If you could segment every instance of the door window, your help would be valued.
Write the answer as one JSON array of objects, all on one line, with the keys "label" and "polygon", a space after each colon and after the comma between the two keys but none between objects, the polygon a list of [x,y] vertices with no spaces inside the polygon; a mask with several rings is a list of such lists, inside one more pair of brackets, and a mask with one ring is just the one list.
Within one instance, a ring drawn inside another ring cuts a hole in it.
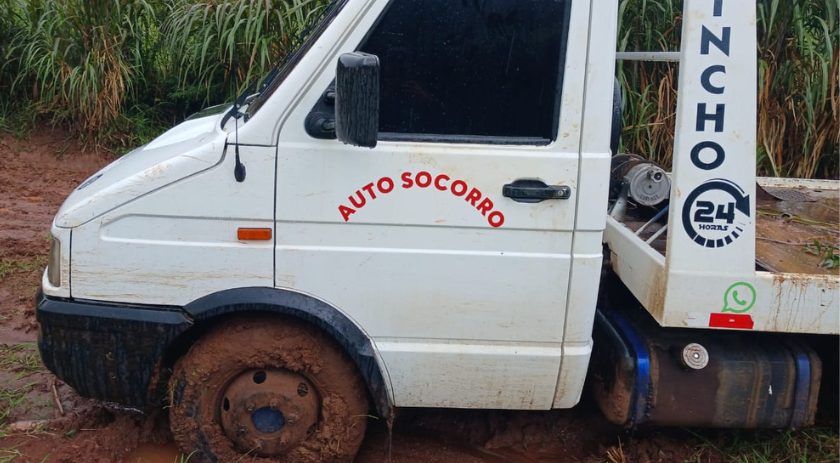
[{"label": "door window", "polygon": [[404,139],[457,142],[546,144],[556,138],[568,16],[568,0],[394,0],[359,50],[379,56],[381,65],[380,84],[380,139]]}]

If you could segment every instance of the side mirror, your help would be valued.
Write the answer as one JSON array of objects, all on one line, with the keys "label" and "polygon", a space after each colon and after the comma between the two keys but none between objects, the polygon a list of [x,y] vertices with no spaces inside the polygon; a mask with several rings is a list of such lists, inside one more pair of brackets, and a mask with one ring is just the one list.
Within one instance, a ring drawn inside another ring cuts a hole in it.
[{"label": "side mirror", "polygon": [[342,54],[338,60],[336,75],[335,94],[336,134],[339,140],[346,144],[356,146],[372,148],[376,146],[379,122],[379,61],[378,56],[359,52]]}]

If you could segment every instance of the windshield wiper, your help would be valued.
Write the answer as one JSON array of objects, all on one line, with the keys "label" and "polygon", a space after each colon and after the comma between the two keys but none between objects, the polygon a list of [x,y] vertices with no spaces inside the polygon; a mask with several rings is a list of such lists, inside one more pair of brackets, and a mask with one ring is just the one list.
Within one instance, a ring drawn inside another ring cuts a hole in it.
[{"label": "windshield wiper", "polygon": [[232,106],[230,110],[226,113],[221,122],[221,125],[223,128],[230,118],[231,117],[235,116],[237,119],[243,115],[240,110],[245,103],[248,97],[253,91],[258,81],[255,81],[250,84],[243,93],[238,96],[234,101]]},{"label": "windshield wiper", "polygon": [[[261,81],[257,80],[253,81],[235,100],[230,110],[226,113],[221,122],[223,128],[231,117],[236,116],[237,119],[243,115],[240,110],[245,104],[256,88],[255,96],[262,94],[273,82],[279,72],[290,59],[295,58],[298,54],[304,42],[314,30],[335,7],[338,2],[337,0],[332,0],[328,6],[321,11],[313,20],[295,39],[290,49],[294,50],[277,63]],[[260,82],[259,87],[256,87],[257,82]]]}]

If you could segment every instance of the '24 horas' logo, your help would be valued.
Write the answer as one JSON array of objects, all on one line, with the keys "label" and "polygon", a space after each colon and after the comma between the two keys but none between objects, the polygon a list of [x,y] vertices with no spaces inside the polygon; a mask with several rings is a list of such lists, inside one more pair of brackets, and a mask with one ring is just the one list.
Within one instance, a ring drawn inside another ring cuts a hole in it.
[{"label": "'24 horas' logo", "polygon": [[682,222],[687,235],[697,244],[710,248],[719,248],[730,244],[742,234],[749,222],[750,214],[750,204],[749,197],[739,186],[732,182],[724,179],[712,179],[703,183],[696,188],[687,196],[685,205],[682,211]]}]

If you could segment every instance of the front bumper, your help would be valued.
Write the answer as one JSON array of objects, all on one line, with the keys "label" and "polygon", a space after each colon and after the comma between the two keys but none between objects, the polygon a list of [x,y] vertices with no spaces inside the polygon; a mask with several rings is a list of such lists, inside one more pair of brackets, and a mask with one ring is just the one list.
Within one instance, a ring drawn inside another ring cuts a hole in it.
[{"label": "front bumper", "polygon": [[36,318],[40,325],[38,343],[43,362],[50,371],[77,391],[81,396],[138,407],[143,407],[159,401],[166,379],[160,373],[163,355],[169,345],[193,324],[180,309],[156,309],[106,304],[98,304],[48,297],[40,291],[36,297]]}]

